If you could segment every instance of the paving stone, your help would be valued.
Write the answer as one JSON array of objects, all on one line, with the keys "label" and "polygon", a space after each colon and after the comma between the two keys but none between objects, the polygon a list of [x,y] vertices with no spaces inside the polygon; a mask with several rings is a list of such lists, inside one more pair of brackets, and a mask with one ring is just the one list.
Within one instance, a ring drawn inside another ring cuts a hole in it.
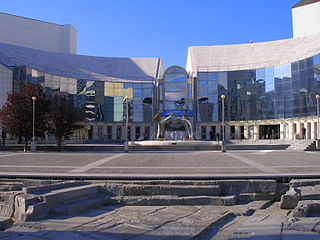
[{"label": "paving stone", "polygon": [[271,203],[270,199],[265,201],[256,201],[245,204],[237,205],[229,207],[228,210],[234,214],[236,216],[249,216],[253,214],[256,210],[260,209],[264,209],[270,205]]},{"label": "paving stone", "polygon": [[290,223],[285,223],[283,227],[284,230],[291,230],[307,232],[312,232],[315,228],[320,223],[320,219],[316,218],[308,218],[306,219],[300,219],[293,221],[290,222],[290,219],[289,222]]}]

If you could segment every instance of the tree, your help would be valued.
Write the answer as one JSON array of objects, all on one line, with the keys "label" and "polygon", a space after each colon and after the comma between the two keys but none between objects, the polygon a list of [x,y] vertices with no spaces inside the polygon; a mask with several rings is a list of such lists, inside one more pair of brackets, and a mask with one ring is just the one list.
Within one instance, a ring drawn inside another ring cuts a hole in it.
[{"label": "tree", "polygon": [[44,137],[44,134],[47,127],[47,123],[45,117],[48,107],[47,109],[48,104],[43,89],[40,85],[31,83],[25,83],[21,88],[19,92],[13,92],[8,95],[8,99],[6,103],[0,111],[0,121],[3,128],[9,133],[21,139],[23,137],[25,140],[25,148],[28,144],[28,140],[32,139],[33,131],[33,103],[32,96],[36,97],[35,106],[35,136],[40,137]]},{"label": "tree", "polygon": [[75,107],[73,103],[69,100],[67,96],[60,93],[57,93],[52,95],[50,99],[50,105],[49,112],[46,116],[48,121],[48,129],[49,133],[53,134],[58,140],[58,152],[61,148],[61,143],[65,137],[72,135],[75,129],[79,128],[78,122],[83,120],[83,114],[79,108]]}]

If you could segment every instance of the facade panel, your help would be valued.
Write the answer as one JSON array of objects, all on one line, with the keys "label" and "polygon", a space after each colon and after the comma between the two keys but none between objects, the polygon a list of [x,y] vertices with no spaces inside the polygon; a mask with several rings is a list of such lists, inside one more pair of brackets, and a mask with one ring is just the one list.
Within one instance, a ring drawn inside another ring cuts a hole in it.
[{"label": "facade panel", "polygon": [[60,25],[22,17],[12,15],[4,13],[0,13],[0,42],[2,42],[30,48],[63,53],[70,53],[75,54],[77,46],[77,32],[75,28],[71,25]]}]

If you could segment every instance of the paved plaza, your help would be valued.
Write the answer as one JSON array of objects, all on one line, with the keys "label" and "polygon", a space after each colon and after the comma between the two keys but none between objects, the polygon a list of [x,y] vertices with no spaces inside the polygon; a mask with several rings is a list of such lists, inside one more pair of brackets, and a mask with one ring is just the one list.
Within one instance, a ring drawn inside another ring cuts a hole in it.
[{"label": "paved plaza", "polygon": [[118,177],[220,177],[224,176],[229,177],[254,176],[309,175],[320,176],[320,152],[288,151],[282,151],[262,150],[260,151],[228,151],[226,154],[219,151],[198,151],[176,152],[136,152],[128,153],[118,152],[92,153],[65,153],[43,152],[32,153],[16,152],[0,152],[0,176],[17,175],[60,176]]}]

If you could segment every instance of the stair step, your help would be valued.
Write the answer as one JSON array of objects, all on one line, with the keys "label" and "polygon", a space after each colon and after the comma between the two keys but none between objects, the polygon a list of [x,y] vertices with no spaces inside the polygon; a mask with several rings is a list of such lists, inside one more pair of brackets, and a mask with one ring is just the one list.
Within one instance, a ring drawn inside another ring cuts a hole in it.
[{"label": "stair step", "polygon": [[26,193],[32,194],[37,193],[44,193],[62,189],[67,188],[75,187],[79,186],[88,185],[91,183],[85,182],[74,181],[70,182],[63,182],[51,184],[41,186],[27,187],[23,188],[23,191]]},{"label": "stair step", "polygon": [[97,195],[101,186],[102,185],[96,184],[91,184],[87,185],[74,187],[55,190],[48,193],[43,194],[39,195],[48,202],[49,201],[56,201],[65,203],[72,202],[85,199],[93,195]]},{"label": "stair step", "polygon": [[107,205],[113,205],[117,203],[117,202],[110,197],[102,194],[98,195],[97,195],[92,198],[75,202],[57,207],[50,210],[50,214],[55,215],[71,215],[76,214],[92,209],[100,207]]},{"label": "stair step", "polygon": [[201,195],[212,196],[220,196],[220,185],[144,185],[132,184],[128,184],[124,186],[124,196],[137,196],[166,195],[189,196],[197,196]]},{"label": "stair step", "polygon": [[300,192],[301,196],[301,200],[320,200],[320,185],[317,185],[313,186],[299,187]]},{"label": "stair step", "polygon": [[15,218],[19,221],[34,221],[40,219],[46,218],[50,214],[50,210],[58,207],[64,205],[66,205],[83,200],[89,199],[96,195],[100,194],[101,185],[97,184],[92,184],[88,185],[80,186],[68,188],[55,190],[44,194],[23,194],[16,197],[16,201],[19,206],[19,210],[15,210]]},{"label": "stair step", "polygon": [[183,205],[209,205],[228,206],[235,205],[237,201],[237,195],[227,196],[194,196],[182,197],[171,195],[159,195],[155,196],[130,196],[114,197],[113,199],[117,200],[119,205],[138,206],[162,206]]}]

